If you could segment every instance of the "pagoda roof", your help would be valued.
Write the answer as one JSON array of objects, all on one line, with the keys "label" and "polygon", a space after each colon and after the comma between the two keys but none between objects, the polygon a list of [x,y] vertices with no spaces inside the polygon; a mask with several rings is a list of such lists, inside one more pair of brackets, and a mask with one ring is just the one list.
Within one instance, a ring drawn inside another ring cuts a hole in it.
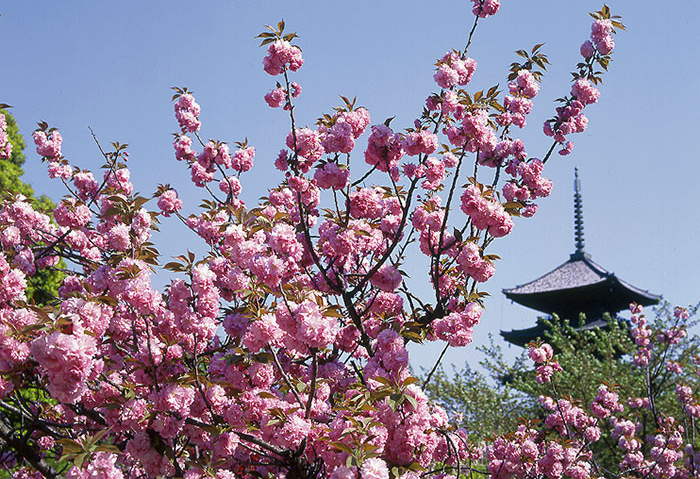
[{"label": "pagoda roof", "polygon": [[577,318],[581,312],[590,317],[600,317],[603,312],[616,313],[626,308],[633,302],[646,306],[658,303],[662,297],[636,287],[624,281],[591,260],[591,256],[581,250],[571,255],[569,260],[542,276],[528,283],[503,291],[508,298],[518,303],[545,313],[551,314],[555,313],[564,318]]}]

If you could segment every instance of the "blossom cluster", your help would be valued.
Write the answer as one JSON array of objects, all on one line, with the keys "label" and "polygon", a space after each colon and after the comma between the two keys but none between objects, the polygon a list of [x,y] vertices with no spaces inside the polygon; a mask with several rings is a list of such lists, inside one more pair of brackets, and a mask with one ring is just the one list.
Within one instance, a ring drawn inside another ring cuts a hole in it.
[{"label": "blossom cluster", "polygon": [[523,161],[516,159],[511,160],[505,170],[514,179],[504,184],[502,191],[503,195],[507,201],[511,202],[516,201],[526,205],[521,212],[522,216],[527,217],[533,216],[537,210],[537,205],[532,201],[538,198],[547,197],[551,193],[552,185],[551,181],[541,175],[545,164],[539,159],[533,158],[527,161]]},{"label": "blossom cluster", "polygon": [[314,177],[319,188],[324,189],[342,190],[346,188],[350,175],[350,171],[346,168],[342,168],[338,163],[330,162],[316,169]]},{"label": "blossom cluster", "polygon": [[474,4],[472,12],[479,17],[485,18],[489,16],[495,15],[499,11],[500,5],[500,0],[472,0],[473,4]]},{"label": "blossom cluster", "polygon": [[434,79],[439,86],[444,89],[450,89],[457,85],[465,85],[470,82],[475,71],[477,64],[475,60],[467,57],[463,59],[457,52],[447,52],[438,62],[437,70],[434,75]]},{"label": "blossom cluster", "polygon": [[350,153],[355,147],[355,142],[364,132],[370,122],[370,115],[368,109],[361,107],[353,111],[342,112],[334,116],[331,120],[331,125],[320,124],[319,129],[322,145],[326,153]]},{"label": "blossom cluster", "polygon": [[299,71],[304,62],[301,51],[298,47],[291,45],[287,40],[278,40],[268,46],[267,53],[263,60],[264,71],[273,76],[281,74],[288,69],[293,72]]},{"label": "blossom cluster", "polygon": [[556,116],[544,123],[544,134],[553,137],[556,142],[562,146],[559,154],[566,155],[572,152],[573,142],[567,140],[568,135],[585,131],[588,125],[588,119],[582,112],[586,106],[597,102],[600,94],[595,85],[599,82],[599,78],[594,70],[594,64],[597,63],[606,69],[609,61],[608,55],[612,52],[615,44],[612,36],[614,32],[614,25],[624,28],[621,23],[610,18],[608,6],[594,15],[596,19],[592,25],[590,39],[583,43],[580,49],[581,56],[585,59],[585,63],[580,65],[579,72],[574,73],[575,79],[569,97],[563,100],[564,104],[556,109]]},{"label": "blossom cluster", "polygon": [[488,233],[495,237],[502,237],[510,233],[513,227],[513,222],[511,217],[500,203],[489,197],[475,185],[470,185],[465,190],[461,198],[461,208],[464,213],[470,216],[473,225],[480,230],[486,229]]},{"label": "blossom cluster", "polygon": [[641,314],[641,306],[634,304],[629,307],[632,313],[631,322],[633,326],[632,333],[633,338],[638,349],[634,356],[634,363],[638,366],[642,367],[647,365],[652,355],[652,351],[654,344],[651,337],[654,331],[647,324],[646,318]]},{"label": "blossom cluster", "polygon": [[598,391],[598,394],[591,405],[591,409],[595,416],[600,419],[604,419],[616,412],[623,412],[624,406],[619,401],[619,396],[615,391],[610,389],[605,385],[601,385]]},{"label": "blossom cluster", "polygon": [[588,125],[588,119],[582,112],[586,105],[597,101],[599,94],[595,86],[588,79],[580,78],[573,84],[571,92],[571,100],[567,105],[563,106],[557,107],[556,111],[557,115],[555,119],[544,123],[544,133],[548,136],[553,137],[556,142],[565,146],[558,152],[562,155],[567,155],[573,150],[573,142],[567,140],[567,135],[585,131]]},{"label": "blossom cluster", "polygon": [[566,399],[555,400],[550,397],[540,397],[540,402],[544,408],[550,412],[545,419],[545,424],[547,428],[556,430],[561,436],[566,437],[579,438],[589,442],[595,442],[599,440],[601,433],[598,427],[598,422],[596,418],[587,414],[582,408],[575,405]]},{"label": "blossom cluster", "polygon": [[97,351],[94,339],[90,336],[75,329],[69,334],[65,334],[59,331],[55,331],[50,335],[37,338],[31,345],[31,353],[47,376],[48,382],[48,390],[58,401],[72,403],[80,399],[88,390],[87,381],[95,368],[94,357]]},{"label": "blossom cluster", "polygon": [[288,90],[279,86],[267,93],[264,97],[265,102],[272,108],[278,108],[283,106],[286,111],[290,108],[289,99],[289,95],[292,98],[297,98],[301,93],[302,88],[298,83],[292,82],[290,86],[292,91],[286,91]]},{"label": "blossom cluster", "polygon": [[33,139],[37,149],[37,153],[48,160],[48,173],[50,178],[59,178],[65,181],[70,180],[73,175],[73,168],[66,162],[62,158],[61,150],[62,142],[62,137],[59,131],[54,129],[49,131],[42,130],[38,130],[33,133]]},{"label": "blossom cluster", "polygon": [[485,282],[494,274],[495,268],[492,263],[481,256],[478,245],[473,242],[468,242],[463,244],[459,253],[456,259],[458,264],[463,270],[465,274],[473,278],[478,282]]},{"label": "blossom cluster", "polygon": [[475,302],[470,302],[465,305],[454,305],[451,307],[452,311],[449,315],[434,321],[434,330],[436,337],[445,341],[451,346],[460,347],[465,346],[471,343],[473,339],[473,330],[478,324],[484,309]]},{"label": "blossom cluster", "polygon": [[43,130],[38,130],[34,132],[33,137],[35,143],[37,147],[37,153],[43,157],[52,158],[58,158],[61,154],[61,150],[62,138],[58,130],[54,130],[48,135]]},{"label": "blossom cluster", "polygon": [[371,134],[368,140],[368,145],[364,155],[366,163],[375,167],[382,172],[398,172],[397,168],[400,160],[405,153],[400,135],[392,131],[390,127],[385,125],[375,125],[371,127]]},{"label": "blossom cluster", "polygon": [[478,109],[465,112],[461,117],[461,126],[456,126],[446,127],[444,131],[450,143],[457,147],[464,147],[466,151],[473,153],[484,151],[486,158],[495,149],[498,143],[498,139],[494,130],[489,121],[488,112],[484,109]]},{"label": "blossom cluster", "polygon": [[510,95],[506,96],[504,100],[504,107],[506,111],[501,114],[498,118],[498,122],[503,126],[513,124],[522,129],[526,124],[526,116],[531,112],[533,105],[532,97],[533,99],[539,91],[539,85],[531,71],[524,69],[519,70],[515,79],[508,84]]},{"label": "blossom cluster", "polygon": [[561,365],[553,359],[554,352],[552,347],[548,343],[543,343],[541,346],[533,345],[529,348],[528,355],[536,364],[536,374],[535,378],[538,383],[542,384],[549,383],[552,379],[554,373],[562,370]]},{"label": "blossom cluster", "polygon": [[183,133],[190,132],[190,133],[199,131],[201,124],[199,117],[201,108],[190,93],[179,96],[174,106],[176,118]]},{"label": "blossom cluster", "polygon": [[157,205],[163,215],[167,217],[176,212],[182,209],[183,204],[181,199],[177,197],[177,192],[173,189],[169,189],[160,194],[158,198]]},{"label": "blossom cluster", "polygon": [[[198,187],[205,188],[217,179],[217,173],[221,173],[221,177],[218,181],[218,189],[225,194],[231,203],[242,207],[243,203],[239,198],[242,192],[242,186],[239,178],[241,174],[248,171],[254,166],[255,148],[244,143],[240,144],[236,151],[232,153],[228,144],[211,140],[205,144],[200,141],[202,150],[199,154],[193,147],[193,139],[184,133],[189,130],[183,129],[183,133],[176,136],[174,143],[175,155],[177,160],[186,162],[189,166],[193,183]],[[161,189],[157,194],[159,208],[166,217],[182,209],[182,203],[174,189]],[[178,97],[179,101],[186,94]],[[225,170],[233,170],[229,174]],[[193,96],[189,101],[194,102]]]},{"label": "blossom cluster", "polygon": [[581,443],[577,441],[562,443],[555,441],[547,441],[537,430],[521,425],[512,437],[497,438],[487,450],[488,470],[492,478],[497,479],[536,477],[560,478],[565,476],[577,479],[587,479],[592,477],[593,469],[590,452],[584,451]]},{"label": "blossom cluster", "polygon": [[[610,54],[614,48],[615,44],[612,35],[613,26],[611,19],[601,19],[594,22],[591,27],[591,38],[592,46],[599,52],[604,55]],[[587,44],[584,48],[582,45],[582,51],[590,52],[590,48]],[[585,58],[591,55],[583,55]]]}]

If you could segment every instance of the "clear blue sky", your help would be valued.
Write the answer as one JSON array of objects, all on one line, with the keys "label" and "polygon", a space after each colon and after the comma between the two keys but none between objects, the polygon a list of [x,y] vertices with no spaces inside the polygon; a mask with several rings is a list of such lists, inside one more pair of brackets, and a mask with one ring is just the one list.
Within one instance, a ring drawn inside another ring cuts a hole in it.
[{"label": "clear blue sky", "polygon": [[[130,143],[130,165],[137,189],[150,196],[160,181],[172,183],[190,203],[186,211],[194,213],[199,192],[189,186],[187,170],[173,159],[170,134],[176,130],[169,88],[174,85],[191,87],[202,107],[203,136],[231,142],[247,137],[257,150],[256,168],[244,178],[244,196],[250,205],[278,178],[271,164],[288,130],[288,120],[281,111],[268,108],[262,98],[276,81],[261,70],[263,52],[254,36],[267,24],[284,18],[290,30],[298,32],[306,63],[294,79],[305,89],[298,101],[298,122],[309,125],[338,103],[338,94],[354,97],[371,111],[373,124],[395,115],[394,127],[408,127],[421,110],[425,97],[437,88],[432,79],[434,61],[451,48],[462,48],[472,18],[467,0],[385,2],[360,0],[349,2],[214,0],[205,2],[151,1],[0,2],[0,42],[3,46],[0,101],[14,105],[13,112],[27,140],[40,119],[62,129],[65,155],[78,166],[95,169],[102,163],[87,128],[91,125],[102,142],[120,141]],[[501,330],[533,325],[537,313],[506,301],[499,290],[532,280],[566,260],[573,250],[572,183],[574,165],[579,167],[583,184],[586,248],[596,262],[633,284],[659,294],[675,304],[686,305],[700,300],[700,258],[695,240],[700,236],[698,200],[700,161],[697,147],[700,43],[697,32],[700,14],[697,2],[620,0],[609,2],[613,12],[621,14],[629,30],[617,36],[614,63],[605,78],[600,103],[589,108],[589,130],[576,136],[574,154],[548,162],[546,175],[556,183],[551,197],[541,202],[536,217],[517,221],[513,233],[490,249],[501,256],[495,277],[484,286],[491,293],[476,341]],[[514,50],[543,42],[552,63],[523,136],[531,156],[541,156],[549,144],[541,133],[541,123],[553,113],[553,99],[569,92],[569,72],[578,60],[579,45],[588,37],[591,18],[586,13],[602,7],[596,0],[504,0],[500,14],[479,24],[471,54],[480,64],[469,88],[476,90],[504,82]],[[58,184],[47,179],[34,151],[29,148],[25,179],[56,200],[63,194]],[[195,236],[178,234],[176,244],[170,227],[157,240],[168,255],[194,246]],[[412,353],[415,365],[428,365],[439,351],[432,347]],[[449,353],[446,361],[460,364],[474,354],[471,347]]]}]

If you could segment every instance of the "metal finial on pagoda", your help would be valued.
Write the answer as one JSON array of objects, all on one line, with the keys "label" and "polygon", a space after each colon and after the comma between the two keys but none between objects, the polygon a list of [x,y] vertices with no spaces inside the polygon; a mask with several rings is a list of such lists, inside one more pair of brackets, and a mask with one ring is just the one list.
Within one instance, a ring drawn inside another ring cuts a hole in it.
[{"label": "metal finial on pagoda", "polygon": [[582,209],[582,201],[580,181],[577,168],[575,168],[574,193],[574,221],[575,243],[576,253],[582,253],[584,250],[585,241],[584,240],[583,214]]}]

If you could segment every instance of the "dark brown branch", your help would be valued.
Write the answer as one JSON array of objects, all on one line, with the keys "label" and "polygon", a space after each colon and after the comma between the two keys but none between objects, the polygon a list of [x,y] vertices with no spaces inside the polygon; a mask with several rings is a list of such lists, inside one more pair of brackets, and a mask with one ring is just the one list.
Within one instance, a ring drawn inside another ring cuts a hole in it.
[{"label": "dark brown branch", "polygon": [[4,422],[0,421],[0,439],[4,442],[19,456],[31,464],[36,470],[40,472],[48,479],[53,479],[57,477],[57,472],[39,455],[35,449],[28,444],[15,436],[12,431]]}]

